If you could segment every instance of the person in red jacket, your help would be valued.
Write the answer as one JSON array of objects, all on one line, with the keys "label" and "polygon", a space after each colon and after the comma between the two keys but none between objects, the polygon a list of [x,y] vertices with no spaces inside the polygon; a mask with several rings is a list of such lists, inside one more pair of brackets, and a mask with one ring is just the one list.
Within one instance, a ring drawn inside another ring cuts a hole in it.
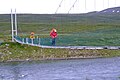
[{"label": "person in red jacket", "polygon": [[56,29],[53,28],[50,33],[50,35],[52,39],[52,45],[55,46],[55,40],[57,37],[57,33]]}]

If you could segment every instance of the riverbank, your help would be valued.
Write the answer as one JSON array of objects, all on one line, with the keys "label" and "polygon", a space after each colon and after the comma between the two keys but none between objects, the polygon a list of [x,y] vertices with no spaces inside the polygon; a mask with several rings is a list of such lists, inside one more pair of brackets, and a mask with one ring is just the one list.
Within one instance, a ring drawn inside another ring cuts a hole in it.
[{"label": "riverbank", "polygon": [[106,49],[100,50],[86,50],[82,49],[84,50],[78,49],[80,50],[76,49],[54,49],[46,48],[48,49],[33,46],[23,45],[22,45],[18,43],[6,42],[8,43],[2,43],[0,46],[0,62],[15,61],[24,61],[28,60],[26,61],[31,60],[29,61],[34,60],[51,60],[66,59],[71,59],[86,58],[93,58],[108,57],[116,57],[120,56],[120,50],[110,50]]}]

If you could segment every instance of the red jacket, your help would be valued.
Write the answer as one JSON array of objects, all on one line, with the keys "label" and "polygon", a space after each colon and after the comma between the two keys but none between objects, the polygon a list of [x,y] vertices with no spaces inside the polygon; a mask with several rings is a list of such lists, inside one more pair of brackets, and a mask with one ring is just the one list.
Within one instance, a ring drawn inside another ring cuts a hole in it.
[{"label": "red jacket", "polygon": [[57,32],[53,30],[50,32],[51,39],[52,38],[56,38],[57,36]]}]

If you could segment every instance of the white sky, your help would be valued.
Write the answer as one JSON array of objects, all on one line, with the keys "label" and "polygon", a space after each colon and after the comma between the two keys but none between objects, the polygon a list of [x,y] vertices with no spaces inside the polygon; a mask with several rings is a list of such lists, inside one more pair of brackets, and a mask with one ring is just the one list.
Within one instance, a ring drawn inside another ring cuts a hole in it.
[{"label": "white sky", "polygon": [[[55,12],[59,5],[61,1],[62,0],[0,0],[0,14],[6,13],[10,13],[11,9],[14,9],[12,10],[16,9],[17,11],[17,13],[28,13],[43,14],[50,14],[55,13]],[[75,8],[71,8],[70,13],[83,13],[93,11],[99,11],[105,9],[109,7],[116,7],[120,6],[120,0],[78,0],[77,1],[74,7]],[[68,13],[69,10],[72,6],[76,0],[63,0],[63,1],[60,8],[59,8],[57,13]],[[86,5],[85,6],[85,1],[86,1]],[[94,4],[95,3],[97,4]]]}]

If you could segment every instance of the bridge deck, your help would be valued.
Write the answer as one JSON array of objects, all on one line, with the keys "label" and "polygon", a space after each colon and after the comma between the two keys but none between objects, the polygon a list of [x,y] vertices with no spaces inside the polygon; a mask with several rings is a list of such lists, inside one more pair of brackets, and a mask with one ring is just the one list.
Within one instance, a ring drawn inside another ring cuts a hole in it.
[{"label": "bridge deck", "polygon": [[36,39],[39,40],[37,42],[39,43],[35,43],[31,38],[31,41],[28,41],[27,37],[25,40],[21,39],[20,39],[17,37],[13,38],[15,39],[15,41],[21,44],[25,44],[33,46],[37,46],[43,48],[54,48],[67,49],[120,49],[120,46],[51,46],[41,45],[40,43],[40,39]]}]

